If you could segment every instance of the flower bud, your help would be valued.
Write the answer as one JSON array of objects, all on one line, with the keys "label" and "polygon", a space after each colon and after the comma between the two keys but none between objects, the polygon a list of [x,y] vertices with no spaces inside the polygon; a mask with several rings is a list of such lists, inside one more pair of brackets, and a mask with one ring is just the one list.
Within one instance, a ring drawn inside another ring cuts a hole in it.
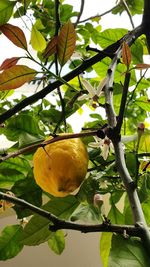
[{"label": "flower bud", "polygon": [[100,208],[101,208],[101,207],[103,203],[103,199],[102,195],[101,195],[98,193],[96,193],[93,198],[93,203],[95,207]]}]

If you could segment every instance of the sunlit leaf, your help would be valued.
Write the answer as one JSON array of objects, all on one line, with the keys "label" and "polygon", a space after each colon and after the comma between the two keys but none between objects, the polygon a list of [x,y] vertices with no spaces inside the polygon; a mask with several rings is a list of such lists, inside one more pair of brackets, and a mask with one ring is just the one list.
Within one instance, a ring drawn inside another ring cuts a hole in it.
[{"label": "sunlit leaf", "polygon": [[63,251],[65,247],[65,241],[64,232],[61,230],[59,230],[54,233],[52,232],[49,241],[48,239],[48,244],[51,249],[57,254],[60,255]]},{"label": "sunlit leaf", "polygon": [[[11,189],[11,190],[15,195],[15,196],[20,198],[23,199],[31,204],[36,205],[34,206],[40,207],[42,204],[42,191],[39,186],[35,183],[32,172],[27,177],[27,178],[17,181]],[[18,219],[21,219],[28,216],[32,214],[32,211],[23,207],[19,206],[16,205],[14,208],[16,212]]]},{"label": "sunlit leaf", "polygon": [[53,54],[56,53],[57,49],[57,47],[58,37],[56,36],[54,37],[49,41],[43,54],[44,58],[47,58]]},{"label": "sunlit leaf", "polygon": [[[51,233],[49,229],[50,220],[49,222],[49,220],[38,215],[34,215],[24,229],[23,237],[22,241],[24,245],[33,246],[38,245],[46,241],[51,237]],[[55,198],[50,201],[43,206],[42,208],[59,217],[63,219],[69,219],[69,218],[78,205],[79,203],[75,197],[73,196],[68,196],[64,198]]]},{"label": "sunlit leaf", "polygon": [[58,53],[58,58],[61,65],[62,66],[69,60],[75,49],[76,41],[76,35],[75,30],[73,25],[70,21],[66,23],[65,23],[63,27],[61,29],[58,38],[58,47],[57,45]]},{"label": "sunlit leaf", "polygon": [[14,257],[22,250],[23,246],[24,245],[19,242],[23,231],[21,225],[10,225],[12,226],[8,226],[1,232],[0,239],[0,260],[6,260]]},{"label": "sunlit leaf", "polygon": [[104,267],[108,267],[108,259],[111,247],[111,245],[112,233],[102,233],[100,240],[100,254],[103,264]]},{"label": "sunlit leaf", "polygon": [[0,67],[0,71],[5,70],[17,64],[17,63],[20,58],[21,57],[11,57],[13,58],[8,58],[4,60]]},{"label": "sunlit leaf", "polygon": [[139,150],[141,152],[148,152],[146,153],[150,152],[150,133],[148,130],[148,132],[143,134],[140,139]]},{"label": "sunlit leaf", "polygon": [[9,90],[18,88],[23,85],[23,84],[32,80],[36,74],[36,72],[35,70],[23,65],[15,65],[17,66],[12,66],[12,67],[3,71],[0,75],[0,90]]},{"label": "sunlit leaf", "polygon": [[3,34],[14,44],[19,47],[23,49],[27,50],[27,43],[26,38],[24,32],[17,26],[15,26],[11,24],[6,23],[8,24],[5,24],[0,27],[0,32],[1,30]]},{"label": "sunlit leaf", "polygon": [[128,68],[131,62],[131,52],[129,47],[127,43],[125,42],[123,42],[122,51],[122,60],[124,64],[125,64]]},{"label": "sunlit leaf", "polygon": [[44,50],[46,46],[46,41],[45,39],[39,30],[33,25],[32,28],[31,34],[31,38],[30,42],[34,50],[39,51],[40,51],[40,52]]},{"label": "sunlit leaf", "polygon": [[128,239],[126,239],[121,236],[117,235],[113,235],[112,240],[112,244],[110,252],[108,267],[124,267],[128,266],[143,267],[149,267],[149,255],[147,255],[145,251],[142,243],[137,239],[132,238]]},{"label": "sunlit leaf", "polygon": [[11,16],[13,11],[13,9],[16,3],[16,1],[1,0],[0,3],[0,25],[2,25],[6,23],[7,23]]}]

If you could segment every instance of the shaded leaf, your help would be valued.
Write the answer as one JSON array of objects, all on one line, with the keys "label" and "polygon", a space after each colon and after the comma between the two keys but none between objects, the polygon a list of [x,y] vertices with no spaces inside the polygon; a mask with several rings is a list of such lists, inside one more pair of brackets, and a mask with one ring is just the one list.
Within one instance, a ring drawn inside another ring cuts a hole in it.
[{"label": "shaded leaf", "polygon": [[[42,191],[38,185],[36,184],[34,179],[33,176],[17,181],[11,189],[11,190],[15,195],[15,196],[25,200],[26,201],[38,207],[41,206],[42,202]],[[32,214],[32,211],[31,211],[26,208],[19,206],[15,206],[14,208],[19,219],[26,217]]]},{"label": "shaded leaf", "polygon": [[[22,242],[26,245],[32,246],[38,245],[48,240],[51,236],[51,231],[50,233],[49,226],[50,222],[49,220],[38,215],[34,215],[30,220],[29,223],[25,226],[23,236]],[[59,217],[63,219],[69,219],[74,210],[76,209],[79,204],[79,203],[75,197],[71,195],[63,198],[54,198],[43,206],[42,208]]]},{"label": "shaded leaf", "polygon": [[0,91],[7,90],[15,89],[20,87],[21,86],[25,83],[30,81],[33,79],[37,72],[35,70],[28,67],[24,65],[15,65],[17,66],[12,66],[12,67],[3,71],[0,75]]},{"label": "shaded leaf", "polygon": [[128,68],[131,62],[131,52],[129,47],[127,43],[125,42],[123,42],[122,51],[122,60],[124,64],[125,64]]},{"label": "shaded leaf", "polygon": [[113,235],[112,240],[112,244],[110,252],[108,267],[124,267],[128,266],[143,267],[149,267],[149,257],[146,253],[143,247],[143,244],[137,239],[132,238],[128,239],[126,239],[121,236],[117,235]]},{"label": "shaded leaf", "polygon": [[112,233],[102,233],[100,240],[100,254],[102,261],[104,267],[108,267],[108,260],[111,247],[111,245]]},{"label": "shaded leaf", "polygon": [[119,224],[123,224],[124,222],[124,216],[118,209],[115,205],[112,205],[110,211],[108,215],[109,220],[110,218],[111,223]]},{"label": "shaded leaf", "polygon": [[58,58],[61,65],[62,66],[69,60],[75,49],[76,41],[76,35],[75,30],[73,25],[70,21],[66,23],[65,23],[63,27],[61,29],[58,38],[58,44],[57,48],[58,54]]},{"label": "shaded leaf", "polygon": [[57,47],[58,37],[56,36],[54,37],[49,41],[43,54],[44,58],[47,58],[53,54],[56,53],[57,49]]},{"label": "shaded leaf", "polygon": [[[7,125],[2,131],[9,140],[13,141],[17,141],[17,143],[19,139],[19,145],[25,146],[25,144],[29,144],[34,141],[41,141],[41,138],[43,138],[42,134],[43,134],[39,127],[39,123],[37,118],[28,113],[21,113],[20,115],[12,117],[12,118],[8,120]],[[22,140],[25,136],[27,139],[28,140]]]},{"label": "shaded leaf", "polygon": [[40,51],[40,52],[44,50],[46,46],[46,41],[45,39],[39,30],[33,25],[32,28],[31,34],[31,38],[30,42],[34,50],[39,51]]},{"label": "shaded leaf", "polygon": [[25,35],[23,31],[17,26],[15,26],[11,24],[5,24],[0,27],[0,32],[1,30],[3,34],[14,44],[19,47],[23,49],[27,50],[27,43]]},{"label": "shaded leaf", "polygon": [[100,223],[101,220],[102,222],[102,218],[98,208],[94,207],[93,205],[85,204],[80,204],[74,212],[71,217],[71,220],[74,221],[78,220],[87,222],[91,223],[95,222]]},{"label": "shaded leaf", "polygon": [[13,66],[17,64],[17,63],[20,58],[21,57],[11,57],[13,58],[8,58],[4,60],[0,67],[0,71],[8,69]]},{"label": "shaded leaf", "polygon": [[12,225],[4,228],[5,229],[1,232],[0,241],[0,260],[6,260],[14,257],[22,250],[23,246],[24,245],[19,242],[22,234],[23,229],[22,228],[20,225]]},{"label": "shaded leaf", "polygon": [[2,25],[6,23],[7,23],[11,16],[13,12],[13,9],[16,3],[16,1],[12,1],[2,0],[0,2],[0,25]]},{"label": "shaded leaf", "polygon": [[59,230],[54,233],[52,232],[49,240],[48,241],[48,245],[56,254],[60,255],[63,251],[65,247],[65,241],[64,232],[61,230]]}]

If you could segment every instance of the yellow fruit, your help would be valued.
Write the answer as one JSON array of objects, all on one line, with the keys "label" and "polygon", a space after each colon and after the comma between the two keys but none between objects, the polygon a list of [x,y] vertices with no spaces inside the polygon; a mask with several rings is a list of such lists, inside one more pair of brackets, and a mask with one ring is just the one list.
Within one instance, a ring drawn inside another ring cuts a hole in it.
[{"label": "yellow fruit", "polygon": [[34,177],[38,185],[45,191],[55,196],[63,197],[74,191],[74,190],[78,188],[85,177],[87,172],[88,162],[88,154],[86,149],[83,143],[78,137],[74,139],[67,139],[55,142],[47,145],[43,149],[42,147],[38,148],[34,155],[33,159],[34,169]]}]

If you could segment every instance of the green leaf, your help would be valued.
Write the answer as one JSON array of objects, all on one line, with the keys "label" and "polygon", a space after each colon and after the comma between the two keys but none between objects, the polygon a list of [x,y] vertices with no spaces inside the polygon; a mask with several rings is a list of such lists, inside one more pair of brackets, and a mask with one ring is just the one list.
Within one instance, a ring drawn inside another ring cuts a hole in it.
[{"label": "green leaf", "polygon": [[4,168],[3,170],[3,167],[0,171],[0,186],[3,187],[7,188],[7,187],[9,188],[11,186],[17,181],[21,179],[24,179],[25,177],[25,175],[14,169],[8,169]]},{"label": "green leaf", "polygon": [[150,112],[150,100],[146,97],[140,97],[142,98],[138,98],[135,102],[138,107],[139,105],[139,107],[147,112]]},{"label": "green leaf", "polygon": [[[31,219],[27,225],[25,226],[23,236],[22,242],[26,245],[33,246],[38,245],[46,241],[51,237],[51,233],[49,230],[49,226],[50,222],[49,220],[38,215],[34,215]],[[68,196],[64,198],[54,198],[42,207],[44,209],[57,216],[63,219],[68,219],[79,204],[78,200],[73,196]]]},{"label": "green leaf", "polygon": [[146,130],[148,131],[145,131],[143,135],[141,136],[140,141],[139,148],[138,152],[147,152],[147,154],[150,150],[150,130]]},{"label": "green leaf", "polygon": [[60,255],[63,251],[65,247],[65,243],[64,232],[60,230],[59,230],[54,233],[52,232],[49,240],[48,241],[48,245],[56,254]]},{"label": "green leaf", "polygon": [[119,40],[121,38],[127,33],[127,30],[122,28],[119,28],[115,29],[107,29],[102,32],[99,34],[98,43],[102,48],[104,48]]},{"label": "green leaf", "polygon": [[[26,113],[22,113],[21,115],[15,116],[8,120],[7,125],[8,126],[3,129],[2,130],[3,134],[5,134],[8,139],[12,141],[18,141],[19,137],[20,139],[21,145],[23,142],[21,139],[22,138],[21,135],[25,135],[25,133],[28,133],[30,136],[30,138],[34,136],[37,138],[41,139],[42,137],[42,133],[39,127],[39,121],[34,117],[33,116]],[[27,138],[27,144],[28,142],[29,138],[28,140]],[[24,141],[25,144],[25,139]]]},{"label": "green leaf", "polygon": [[104,267],[108,267],[108,260],[111,247],[111,245],[112,233],[103,233],[101,234],[100,243],[100,255],[102,260],[103,266]]},{"label": "green leaf", "polygon": [[117,235],[113,235],[112,240],[112,244],[110,252],[108,267],[124,267],[128,266],[137,267],[149,267],[149,255],[147,255],[145,251],[142,243],[137,239],[132,238],[128,239],[126,239],[121,236]]},{"label": "green leaf", "polygon": [[16,1],[2,0],[1,0],[0,5],[0,25],[2,25],[6,23],[7,23],[11,16],[13,12],[13,9],[16,3]]},{"label": "green leaf", "polygon": [[45,39],[39,30],[33,25],[32,28],[31,34],[31,38],[30,42],[34,50],[42,52],[46,47],[46,41]]},{"label": "green leaf", "polygon": [[138,40],[136,40],[131,47],[131,51],[133,63],[135,64],[142,63],[143,61],[143,47],[140,41]]},{"label": "green leaf", "polygon": [[132,152],[133,153],[126,153],[126,162],[128,170],[131,176],[135,176],[136,175],[137,167],[138,169],[136,158],[136,154]]},{"label": "green leaf", "polygon": [[123,224],[124,222],[124,216],[118,209],[115,205],[112,205],[110,211],[108,215],[109,220],[110,218],[111,223],[119,224]]},{"label": "green leaf", "polygon": [[81,203],[74,212],[71,217],[71,220],[74,221],[79,220],[85,222],[94,223],[92,222],[97,223],[98,223],[102,222],[102,218],[100,212],[99,214],[99,209],[93,206],[94,205],[85,204],[87,203],[83,204]]},{"label": "green leaf", "polygon": [[1,232],[0,239],[0,260],[6,260],[14,257],[22,250],[23,246],[24,245],[20,243],[20,239],[23,231],[22,226],[18,225],[12,225],[4,228],[5,229]]},{"label": "green leaf", "polygon": [[[42,191],[39,186],[37,186],[33,177],[33,174],[32,177],[24,179],[17,181],[11,189],[11,193],[12,191],[15,195],[15,196],[20,198],[23,199],[31,204],[36,205],[34,206],[40,207],[42,203]],[[32,214],[32,211],[29,210],[25,208],[19,206],[15,206],[14,208],[16,212],[19,219],[26,217]]]}]

